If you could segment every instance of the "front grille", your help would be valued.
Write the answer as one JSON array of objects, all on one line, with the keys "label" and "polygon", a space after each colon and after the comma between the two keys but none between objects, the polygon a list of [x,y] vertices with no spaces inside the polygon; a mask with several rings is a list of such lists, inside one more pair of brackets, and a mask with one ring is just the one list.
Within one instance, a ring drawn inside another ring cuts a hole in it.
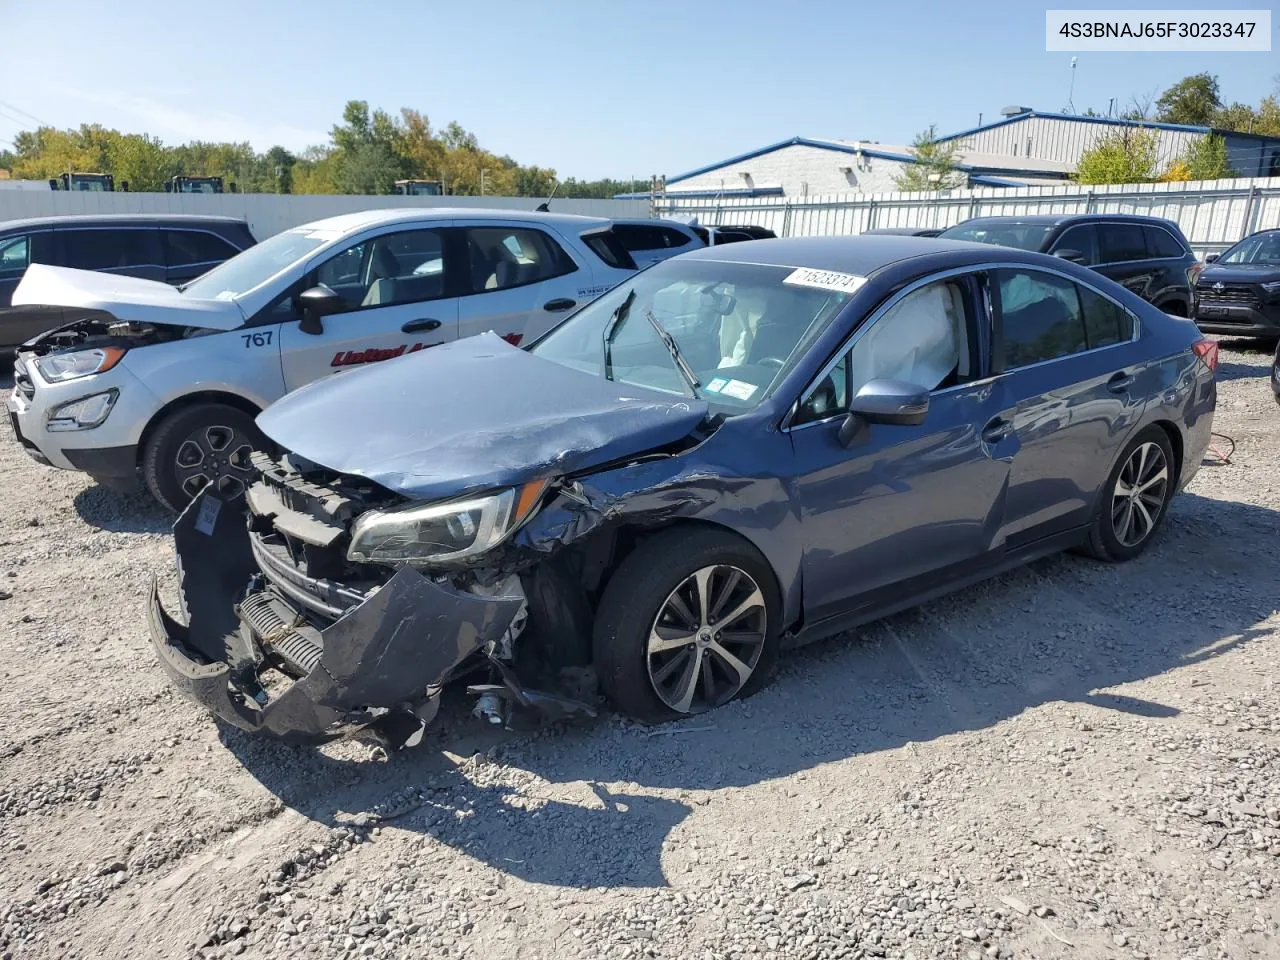
[{"label": "front grille", "polygon": [[1196,288],[1196,295],[1199,302],[1203,304],[1216,305],[1244,305],[1256,307],[1261,302],[1256,288],[1246,284],[1221,284],[1222,289],[1216,289],[1219,283],[1199,283]]},{"label": "front grille", "polygon": [[255,561],[265,578],[284,595],[308,610],[328,620],[336,620],[348,609],[365,600],[365,592],[357,587],[309,575],[307,560],[296,560],[285,539],[277,534],[265,534],[250,531],[250,542]]},{"label": "front grille", "polygon": [[365,599],[369,591],[387,580],[390,571],[346,560],[351,523],[365,510],[391,502],[396,498],[366,481],[320,471],[299,472],[286,460],[276,460],[260,452],[251,459],[261,478],[248,488],[246,500],[252,514],[249,539],[258,568],[277,593],[296,606],[326,621],[334,621]]}]

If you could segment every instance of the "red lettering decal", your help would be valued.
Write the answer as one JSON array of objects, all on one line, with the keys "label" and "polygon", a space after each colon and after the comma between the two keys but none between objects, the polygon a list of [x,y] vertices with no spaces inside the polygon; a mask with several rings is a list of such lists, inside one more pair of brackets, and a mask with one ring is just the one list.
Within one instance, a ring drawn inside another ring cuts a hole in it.
[{"label": "red lettering decal", "polygon": [[331,367],[339,367],[347,364],[347,351],[338,351],[331,362]]}]

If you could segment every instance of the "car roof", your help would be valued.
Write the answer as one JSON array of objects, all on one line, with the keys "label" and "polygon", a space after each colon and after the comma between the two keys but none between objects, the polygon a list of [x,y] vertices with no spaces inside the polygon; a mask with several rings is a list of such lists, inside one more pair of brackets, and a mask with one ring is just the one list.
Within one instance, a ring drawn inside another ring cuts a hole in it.
[{"label": "car roof", "polygon": [[183,224],[192,225],[214,225],[218,224],[247,226],[246,219],[226,216],[173,214],[102,214],[98,215],[65,215],[0,221],[0,231],[5,231],[66,226],[101,225],[137,225],[148,224],[171,225]]},{"label": "car roof", "polygon": [[989,244],[915,236],[862,234],[855,236],[840,236],[761,239],[748,243],[706,247],[680,255],[681,260],[697,259],[730,263],[743,263],[796,268],[803,267],[847,273],[867,277],[892,264],[912,259],[948,254],[968,254],[958,259],[958,264],[994,260],[1023,260],[1033,263],[1043,262],[1045,256],[1009,248],[996,248]]},{"label": "car roof", "polygon": [[952,226],[964,226],[989,223],[998,224],[1033,224],[1047,226],[1081,222],[1120,221],[1138,224],[1147,223],[1155,223],[1167,226],[1177,224],[1167,218],[1145,215],[1118,213],[1091,213],[1087,214],[1039,214],[978,217],[965,220]]},{"label": "car roof", "polygon": [[344,233],[369,227],[406,222],[464,219],[469,220],[527,220],[562,226],[566,229],[583,231],[595,227],[606,227],[613,221],[603,218],[513,209],[477,208],[458,206],[416,207],[371,209],[338,215],[302,224],[292,229],[312,229],[335,230]]}]

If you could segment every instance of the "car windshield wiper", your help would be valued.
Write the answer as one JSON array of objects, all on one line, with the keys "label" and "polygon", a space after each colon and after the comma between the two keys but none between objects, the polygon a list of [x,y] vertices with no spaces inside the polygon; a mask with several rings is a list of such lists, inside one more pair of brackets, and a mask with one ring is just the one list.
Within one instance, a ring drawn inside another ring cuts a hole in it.
[{"label": "car windshield wiper", "polygon": [[636,297],[634,286],[612,314],[602,333],[603,365],[603,373],[606,379],[612,380],[611,347],[614,334],[616,330],[629,313],[631,307]]},{"label": "car windshield wiper", "polygon": [[651,309],[646,308],[644,315],[653,327],[671,355],[674,363],[685,382],[689,395],[696,399],[700,397],[697,388],[701,385],[696,376],[683,357],[674,338],[654,315]]}]

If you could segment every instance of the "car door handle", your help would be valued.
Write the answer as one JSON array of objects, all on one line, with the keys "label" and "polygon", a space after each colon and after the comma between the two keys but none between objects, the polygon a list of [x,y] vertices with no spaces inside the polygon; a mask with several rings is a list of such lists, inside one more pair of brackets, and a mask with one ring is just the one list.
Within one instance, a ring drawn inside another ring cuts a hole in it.
[{"label": "car door handle", "polygon": [[576,301],[566,298],[558,298],[549,301],[542,306],[544,310],[550,312],[559,312],[571,309],[576,305]]},{"label": "car door handle", "polygon": [[981,435],[985,442],[994,444],[1004,439],[1009,435],[1013,428],[1012,421],[998,417],[990,421],[984,428]]},{"label": "car door handle", "polygon": [[434,319],[422,318],[406,322],[401,328],[402,332],[409,333],[424,331],[432,331],[438,329],[441,325],[441,321]]},{"label": "car door handle", "polygon": [[1107,382],[1107,389],[1114,393],[1122,393],[1128,390],[1134,382],[1134,377],[1126,372],[1122,371],[1113,375]]}]

